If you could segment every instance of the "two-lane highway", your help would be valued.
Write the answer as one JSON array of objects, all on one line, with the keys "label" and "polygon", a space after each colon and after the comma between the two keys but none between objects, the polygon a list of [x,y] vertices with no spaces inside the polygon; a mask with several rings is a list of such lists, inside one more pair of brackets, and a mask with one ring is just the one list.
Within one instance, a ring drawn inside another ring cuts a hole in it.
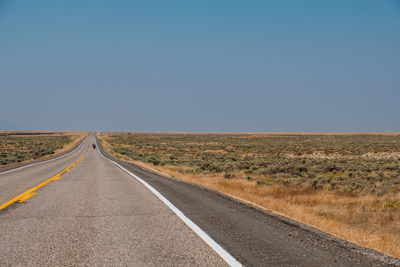
[{"label": "two-lane highway", "polygon": [[88,138],[87,136],[76,149],[66,154],[59,157],[27,165],[9,170],[3,171],[0,170],[0,211],[4,207],[7,202],[31,189],[37,186],[43,182],[55,176],[76,162],[84,154],[88,147]]},{"label": "two-lane highway", "polygon": [[195,265],[222,266],[226,264],[219,256],[164,204],[140,183],[110,161],[104,158],[88,144],[95,142],[94,136],[90,136],[76,151],[61,159],[0,175],[2,203],[22,192],[57,174],[70,164],[77,160],[84,152],[84,157],[78,165],[55,180],[38,189],[35,195],[21,203],[15,203],[0,212],[0,265],[91,265],[113,266],[118,265]]},{"label": "two-lane highway", "polygon": [[[91,145],[97,141],[92,134],[76,150],[60,158],[7,172],[0,173],[0,205],[9,204],[0,211],[0,265],[29,265],[52,266],[56,265],[111,266],[119,265],[140,266],[190,265],[209,266],[239,265],[266,266],[369,266],[400,265],[400,261],[370,250],[364,249],[306,227],[300,224],[265,213],[194,185],[167,178],[137,166],[111,158],[101,153],[101,147],[93,149]],[[9,202],[27,192],[29,192],[13,203]]]}]

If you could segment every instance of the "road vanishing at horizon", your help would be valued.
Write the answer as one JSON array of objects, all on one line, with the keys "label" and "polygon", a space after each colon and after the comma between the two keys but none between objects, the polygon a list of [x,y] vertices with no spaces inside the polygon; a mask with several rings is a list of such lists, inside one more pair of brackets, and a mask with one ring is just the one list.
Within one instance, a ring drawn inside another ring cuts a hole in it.
[{"label": "road vanishing at horizon", "polygon": [[91,134],[72,152],[54,159],[10,170],[0,170],[0,266],[48,266],[61,265],[94,266],[174,266],[178,265],[195,266],[294,266],[376,266],[399,265],[400,261],[371,250],[362,248],[287,219],[264,212],[206,189],[165,177],[135,165],[112,158],[99,148],[93,149],[92,145],[97,143],[95,136]]}]

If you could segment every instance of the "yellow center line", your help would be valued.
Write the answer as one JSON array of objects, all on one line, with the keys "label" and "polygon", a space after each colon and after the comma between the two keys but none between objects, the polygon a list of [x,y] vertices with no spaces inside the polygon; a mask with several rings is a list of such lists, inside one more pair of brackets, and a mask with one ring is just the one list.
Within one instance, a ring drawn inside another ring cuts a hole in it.
[{"label": "yellow center line", "polygon": [[20,199],[19,198],[19,202],[22,202],[36,194],[36,192],[33,192],[25,196]]},{"label": "yellow center line", "polygon": [[85,153],[83,154],[82,154],[80,158],[72,164],[56,175],[47,180],[32,188],[21,194],[10,200],[6,202],[0,206],[0,211],[10,205],[18,201],[22,202],[35,194],[37,193],[33,193],[33,192],[53,180],[58,180],[62,174],[63,174],[67,171],[68,171],[80,161],[81,161]]}]

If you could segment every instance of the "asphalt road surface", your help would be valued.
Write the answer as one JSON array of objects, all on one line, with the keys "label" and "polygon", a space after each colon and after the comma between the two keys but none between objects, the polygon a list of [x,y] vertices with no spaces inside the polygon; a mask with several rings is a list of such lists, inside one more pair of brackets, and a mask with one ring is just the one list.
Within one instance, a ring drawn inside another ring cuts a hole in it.
[{"label": "asphalt road surface", "polygon": [[221,266],[241,264],[251,266],[369,266],[400,265],[400,261],[370,250],[358,247],[292,221],[268,214],[205,189],[159,175],[134,165],[116,160],[112,161],[103,156],[99,148],[93,149],[91,144],[97,142],[91,134],[79,147],[70,153],[56,159],[22,168],[0,173],[0,266],[24,266],[28,265],[49,266],[60,265],[99,266],[174,266],[178,265],[195,266]]}]

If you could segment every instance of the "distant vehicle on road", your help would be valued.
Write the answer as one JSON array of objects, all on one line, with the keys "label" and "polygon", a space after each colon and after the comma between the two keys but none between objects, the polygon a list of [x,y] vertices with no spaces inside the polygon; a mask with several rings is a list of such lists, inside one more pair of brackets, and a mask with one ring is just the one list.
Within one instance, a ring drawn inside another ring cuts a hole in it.
[{"label": "distant vehicle on road", "polygon": [[92,144],[93,149],[96,149],[96,145],[94,144]]}]

